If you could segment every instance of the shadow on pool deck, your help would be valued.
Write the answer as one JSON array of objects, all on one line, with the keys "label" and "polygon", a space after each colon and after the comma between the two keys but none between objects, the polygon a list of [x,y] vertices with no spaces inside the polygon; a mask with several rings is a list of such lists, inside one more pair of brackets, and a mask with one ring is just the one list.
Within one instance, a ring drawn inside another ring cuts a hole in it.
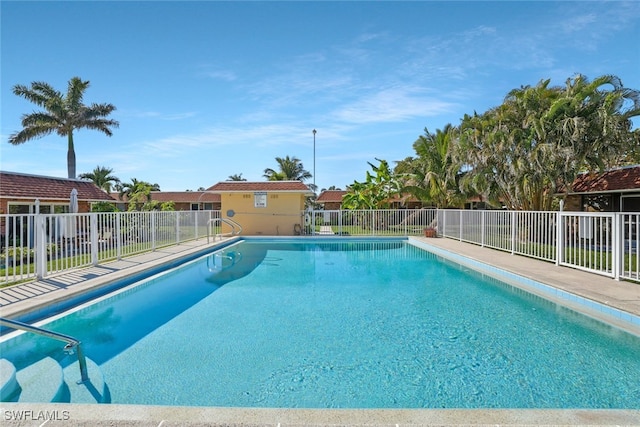
[{"label": "shadow on pool deck", "polygon": [[[111,426],[118,425],[164,426],[316,426],[337,425],[348,426],[380,426],[537,425],[619,425],[640,426],[640,410],[628,410],[484,409],[358,409],[350,410],[310,409],[177,407],[161,406],[3,403],[0,416],[6,426],[41,425],[46,421],[46,426]],[[412,237],[416,241],[496,267],[618,309],[640,317],[640,284],[621,281],[577,270],[449,239]],[[54,276],[42,281],[23,284],[0,290],[0,307],[3,317],[12,317],[92,289],[173,260],[178,259],[228,241],[208,245],[196,242],[168,248],[103,265]]]}]

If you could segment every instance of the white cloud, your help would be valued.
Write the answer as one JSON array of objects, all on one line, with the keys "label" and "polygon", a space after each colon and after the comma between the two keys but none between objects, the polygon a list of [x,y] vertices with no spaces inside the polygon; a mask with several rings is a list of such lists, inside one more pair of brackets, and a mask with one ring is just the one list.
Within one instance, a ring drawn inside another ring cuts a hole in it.
[{"label": "white cloud", "polygon": [[596,20],[596,14],[592,13],[582,15],[572,16],[565,20],[560,22],[562,30],[566,33],[573,33],[582,30],[597,21]]},{"label": "white cloud", "polygon": [[341,107],[333,113],[334,118],[344,122],[361,124],[375,122],[398,122],[417,117],[425,117],[454,111],[455,104],[428,97],[424,89],[407,86],[405,87],[393,87],[369,94],[356,101]]},{"label": "white cloud", "polygon": [[225,81],[230,82],[237,80],[237,75],[231,71],[213,71],[205,73],[207,76],[211,78]]},{"label": "white cloud", "polygon": [[143,118],[156,119],[168,121],[181,120],[193,117],[197,115],[197,112],[168,113],[164,113],[155,111],[120,111],[119,114],[124,117],[131,118]]}]

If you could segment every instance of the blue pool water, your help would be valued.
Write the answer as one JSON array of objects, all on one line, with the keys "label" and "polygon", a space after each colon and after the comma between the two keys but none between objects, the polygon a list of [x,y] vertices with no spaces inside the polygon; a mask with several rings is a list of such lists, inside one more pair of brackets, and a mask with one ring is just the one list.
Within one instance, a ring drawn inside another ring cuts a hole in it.
[{"label": "blue pool water", "polygon": [[[203,406],[355,408],[640,408],[640,339],[488,277],[449,262],[404,241],[304,240],[305,244],[295,240],[245,241],[177,268],[50,323],[46,327],[81,339],[86,355],[101,367],[112,403]],[[47,355],[69,365],[76,359],[61,354],[59,342],[24,334],[2,344],[2,355],[19,369]]]}]

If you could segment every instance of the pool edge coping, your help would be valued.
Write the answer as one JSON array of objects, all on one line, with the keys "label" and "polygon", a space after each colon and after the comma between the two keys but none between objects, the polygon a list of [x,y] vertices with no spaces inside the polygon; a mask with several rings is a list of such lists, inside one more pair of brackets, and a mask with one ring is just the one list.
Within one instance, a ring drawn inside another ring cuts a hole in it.
[{"label": "pool edge coping", "polygon": [[[54,425],[60,420],[65,426],[84,425],[116,425],[122,422],[143,423],[156,426],[187,425],[225,426],[234,425],[284,426],[319,425],[367,426],[412,425],[430,426],[479,425],[564,425],[572,426],[601,425],[638,425],[640,418],[640,410],[624,409],[416,409],[326,409],[278,408],[195,407],[111,404],[107,405],[53,403],[49,404],[4,403],[0,415],[9,426],[10,414],[31,411],[32,421],[47,421],[35,417],[48,415],[53,418],[47,425]],[[24,425],[22,421],[15,420],[18,425]]]}]

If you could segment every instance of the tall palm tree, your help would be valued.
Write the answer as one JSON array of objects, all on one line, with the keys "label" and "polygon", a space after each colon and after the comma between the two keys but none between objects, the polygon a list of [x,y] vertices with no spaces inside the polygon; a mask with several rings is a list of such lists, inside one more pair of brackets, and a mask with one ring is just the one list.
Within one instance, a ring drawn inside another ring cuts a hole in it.
[{"label": "tall palm tree", "polygon": [[403,165],[403,169],[408,169],[409,173],[405,173],[406,183],[403,189],[421,200],[430,202],[441,208],[457,206],[465,200],[459,189],[458,183],[460,175],[460,167],[454,163],[452,153],[455,145],[457,129],[450,124],[446,124],[442,130],[438,128],[434,134],[425,128],[425,134],[420,136],[414,143],[413,147],[419,158],[412,159]]},{"label": "tall palm tree", "polygon": [[88,106],[83,103],[84,93],[91,82],[82,80],[78,77],[73,77],[68,84],[67,94],[64,95],[45,82],[32,82],[30,87],[19,85],[13,86],[13,93],[43,108],[45,110],[22,115],[22,122],[23,129],[11,135],[8,142],[16,146],[30,140],[48,135],[54,132],[61,136],[66,136],[68,141],[67,160],[68,178],[76,178],[76,160],[73,134],[75,130],[85,128],[99,131],[109,136],[113,135],[111,129],[119,126],[118,122],[107,118],[116,108],[111,104],[92,104]]},{"label": "tall palm tree", "polygon": [[92,172],[84,173],[78,176],[80,179],[92,181],[96,186],[100,188],[109,193],[113,187],[120,182],[119,178],[113,175],[113,169],[101,166],[97,166]]},{"label": "tall palm tree", "polygon": [[303,165],[298,158],[286,156],[285,158],[277,157],[275,159],[279,167],[279,171],[269,168],[265,169],[263,176],[270,181],[291,180],[298,180],[303,182],[312,177],[311,173],[305,170]]}]

